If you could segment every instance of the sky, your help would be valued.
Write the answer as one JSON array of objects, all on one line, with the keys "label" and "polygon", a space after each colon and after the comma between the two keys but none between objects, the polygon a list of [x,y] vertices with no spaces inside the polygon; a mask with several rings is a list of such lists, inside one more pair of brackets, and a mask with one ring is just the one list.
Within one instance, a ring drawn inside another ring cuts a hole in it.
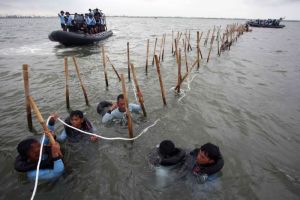
[{"label": "sky", "polygon": [[265,18],[277,18],[284,17],[288,20],[300,20],[300,0],[204,0],[122,0],[0,0],[0,15],[4,15],[49,16],[56,16],[60,10],[68,11],[71,13],[83,13],[87,12],[89,8],[100,8],[108,16],[159,16],[172,17],[176,16],[185,17],[227,18],[244,18],[248,19]]}]

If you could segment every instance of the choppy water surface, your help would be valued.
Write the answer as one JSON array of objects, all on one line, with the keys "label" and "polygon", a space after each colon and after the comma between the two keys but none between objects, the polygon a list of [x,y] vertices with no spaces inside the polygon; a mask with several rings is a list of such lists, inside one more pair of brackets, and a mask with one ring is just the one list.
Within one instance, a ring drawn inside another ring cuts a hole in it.
[{"label": "choppy water surface", "polygon": [[[184,83],[182,87],[185,93],[178,97],[169,89],[176,85],[177,77],[177,66],[174,58],[171,54],[171,30],[180,31],[191,30],[191,43],[193,50],[188,55],[189,65],[195,60],[196,31],[204,31],[203,37],[205,38],[207,30],[219,25],[223,28],[228,24],[245,21],[231,20],[168,18],[108,18],[108,25],[114,31],[114,36],[102,42],[111,60],[119,71],[126,74],[127,68],[126,43],[130,42],[131,60],[135,65],[140,86],[143,92],[148,118],[134,116],[134,134],[138,133],[159,118],[159,122],[133,144],[121,141],[101,141],[80,145],[63,144],[67,164],[65,175],[55,182],[39,184],[36,199],[204,199],[299,199],[300,195],[300,132],[300,49],[299,22],[285,22],[286,29],[261,29],[253,28],[253,32],[242,35],[229,51],[224,53],[219,58],[214,48],[209,63],[202,62],[200,70],[191,74],[190,84]],[[0,77],[1,87],[0,92],[1,126],[0,143],[0,194],[1,199],[29,199],[32,192],[33,184],[28,182],[12,169],[16,153],[16,146],[22,139],[33,135],[27,128],[24,100],[22,69],[22,64],[26,63],[30,65],[30,92],[36,101],[45,118],[52,112],[57,111],[64,118],[68,113],[65,107],[63,56],[76,56],[87,91],[91,106],[86,106],[71,58],[69,62],[71,108],[83,110],[104,136],[112,137],[117,136],[127,137],[127,129],[123,127],[103,127],[96,112],[97,103],[104,99],[114,99],[121,91],[121,85],[109,65],[109,87],[106,91],[100,48],[96,45],[81,47],[66,48],[48,40],[47,35],[53,30],[59,28],[59,21],[55,17],[44,19],[0,19]],[[192,176],[162,169],[155,170],[148,162],[147,156],[150,150],[163,139],[171,139],[180,147],[191,149],[209,141],[219,145],[225,160],[222,178],[202,185],[196,184]],[[167,34],[164,61],[160,67],[167,96],[167,107],[163,106],[156,69],[150,65],[148,75],[145,74],[146,41],[150,38],[150,53],[152,57],[155,37],[158,37],[158,53],[163,32]],[[132,83],[127,82],[130,102],[135,102]],[[208,48],[203,46],[203,39],[201,41],[203,55],[207,58]],[[41,131],[39,124],[34,120],[36,130]]]}]

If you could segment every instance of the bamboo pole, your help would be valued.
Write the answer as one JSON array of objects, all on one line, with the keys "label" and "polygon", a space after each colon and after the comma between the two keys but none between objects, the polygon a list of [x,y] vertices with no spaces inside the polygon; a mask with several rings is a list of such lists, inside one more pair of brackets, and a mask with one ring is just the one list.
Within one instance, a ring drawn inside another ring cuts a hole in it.
[{"label": "bamboo pole", "polygon": [[131,80],[130,75],[130,57],[129,46],[129,42],[127,42],[127,54],[128,68],[128,80],[130,81]]},{"label": "bamboo pole", "polygon": [[190,73],[194,67],[197,63],[197,59],[192,65],[189,70],[189,71],[185,73],[185,74],[181,79],[180,83],[178,85],[178,82],[175,88],[175,90],[179,90],[178,89],[183,82]]},{"label": "bamboo pole", "polygon": [[192,52],[192,48],[190,44],[190,30],[189,30],[188,43],[188,50],[189,52],[189,48]]},{"label": "bamboo pole", "polygon": [[155,59],[157,71],[159,79],[161,91],[161,93],[164,105],[167,105],[165,97],[165,93],[163,84],[160,71],[160,65],[157,55],[155,55]]},{"label": "bamboo pole", "polygon": [[164,35],[161,40],[160,50],[159,55],[159,61],[160,63],[162,53],[163,41]]},{"label": "bamboo pole", "polygon": [[31,108],[29,100],[29,79],[28,70],[28,66],[27,64],[23,64],[23,74],[24,86],[25,98],[25,102],[27,117],[27,121],[29,130],[31,131],[33,130],[32,119]]},{"label": "bamboo pole", "polygon": [[179,60],[178,55],[178,41],[176,38],[174,42],[175,44],[175,50],[176,62],[178,65]]},{"label": "bamboo pole", "polygon": [[154,49],[152,63],[152,67],[154,64],[154,59],[156,51],[157,39],[156,37]]},{"label": "bamboo pole", "polygon": [[[187,53],[186,48],[184,48],[185,60],[186,71],[188,71],[188,66]],[[186,46],[186,41],[185,44],[184,46]]]},{"label": "bamboo pole", "polygon": [[197,31],[197,61],[198,61],[197,65],[197,69],[201,68],[200,67],[200,52],[199,41],[200,43],[199,31]]},{"label": "bamboo pole", "polygon": [[113,69],[119,80],[120,82],[121,80],[120,76],[114,66],[110,60],[108,56],[106,56],[107,60],[111,65]]},{"label": "bamboo pole", "polygon": [[64,64],[65,80],[65,89],[66,101],[66,105],[69,110],[70,108],[69,93],[68,78],[69,78],[68,71],[68,61],[67,57],[64,57]]},{"label": "bamboo pole", "polygon": [[181,49],[179,49],[179,55],[178,70],[178,76],[177,85],[179,85],[179,88],[178,86],[177,90],[178,95],[180,93],[180,89],[181,75]]},{"label": "bamboo pole", "polygon": [[215,33],[215,26],[214,26],[211,39],[210,43],[212,43],[215,37],[214,35]]},{"label": "bamboo pole", "polygon": [[163,46],[162,57],[162,61],[164,61],[164,52],[165,46],[166,34],[164,34],[164,39]]},{"label": "bamboo pole", "polygon": [[105,78],[106,88],[109,86],[108,83],[107,70],[106,63],[105,50],[103,45],[102,47],[102,56],[103,60],[104,72]]},{"label": "bamboo pole", "polygon": [[211,41],[212,41],[210,45],[210,47],[207,59],[207,64],[209,61],[209,60],[211,52],[214,39],[214,36],[213,36]]},{"label": "bamboo pole", "polygon": [[125,82],[123,73],[122,75],[121,73],[122,88],[122,92],[124,97],[126,108],[126,113],[128,120],[127,118],[128,122],[128,128],[129,138],[133,138],[132,120],[130,110],[129,112],[128,101],[127,95]]},{"label": "bamboo pole", "polygon": [[203,34],[203,33],[202,31],[199,39],[199,50],[201,58],[202,60],[203,58],[201,50],[201,44],[200,46],[202,36]]},{"label": "bamboo pole", "polygon": [[217,44],[218,52],[218,56],[220,56],[220,28],[217,35]]},{"label": "bamboo pole", "polygon": [[31,96],[29,96],[29,100],[30,104],[34,111],[36,115],[36,117],[39,122],[43,128],[43,129],[45,133],[49,139],[51,144],[55,144],[55,141],[46,124],[36,104],[34,100]]},{"label": "bamboo pole", "polygon": [[148,70],[148,65],[149,51],[149,38],[147,41],[147,46],[146,59],[146,63],[145,70],[147,76]]},{"label": "bamboo pole", "polygon": [[144,116],[146,117],[147,115],[144,104],[143,96],[141,91],[140,90],[139,85],[137,81],[135,70],[134,66],[135,65],[131,64],[131,69],[134,81],[138,96],[139,102],[143,112]]},{"label": "bamboo pole", "polygon": [[210,32],[210,28],[207,33],[207,34],[206,38],[204,42],[204,46],[208,45],[207,44]]},{"label": "bamboo pole", "polygon": [[174,31],[172,29],[172,56],[174,51],[173,47],[174,35]]},{"label": "bamboo pole", "polygon": [[86,91],[80,76],[80,74],[76,59],[73,55],[73,58],[72,56],[73,60],[77,74],[79,81],[80,81],[80,85],[82,89],[85,99],[86,105],[90,106],[89,105],[89,103]]}]

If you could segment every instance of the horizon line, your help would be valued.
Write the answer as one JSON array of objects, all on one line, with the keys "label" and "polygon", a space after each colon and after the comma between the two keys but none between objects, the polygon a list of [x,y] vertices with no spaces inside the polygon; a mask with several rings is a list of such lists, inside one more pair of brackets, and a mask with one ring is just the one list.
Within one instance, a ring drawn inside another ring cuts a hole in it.
[{"label": "horizon line", "polygon": [[[237,20],[241,20],[258,19],[263,19],[261,18],[248,18],[230,17],[200,17],[176,16],[137,16],[119,15],[108,15],[105,17],[117,17],[136,18],[186,18],[205,19],[222,19]],[[0,15],[0,18],[53,18],[58,16],[52,15],[54,16],[38,15],[18,15],[14,14],[16,15]],[[300,22],[300,19],[286,19],[283,21],[296,21]]]}]

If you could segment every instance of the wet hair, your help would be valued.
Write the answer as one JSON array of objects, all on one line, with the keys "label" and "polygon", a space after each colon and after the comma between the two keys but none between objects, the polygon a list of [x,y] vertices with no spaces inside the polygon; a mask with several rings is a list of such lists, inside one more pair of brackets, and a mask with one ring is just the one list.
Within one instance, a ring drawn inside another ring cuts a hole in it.
[{"label": "wet hair", "polygon": [[82,111],[78,110],[73,110],[75,111],[71,111],[70,115],[70,119],[74,117],[75,116],[80,117],[78,118],[83,118],[84,116]]},{"label": "wet hair", "polygon": [[175,150],[175,146],[173,142],[170,140],[165,140],[161,142],[159,146],[159,152],[163,157],[167,157],[172,156]]},{"label": "wet hair", "polygon": [[124,99],[124,95],[123,94],[119,94],[117,98],[117,102],[119,102],[120,99]]},{"label": "wet hair", "polygon": [[22,159],[27,159],[28,155],[28,153],[32,145],[32,144],[37,143],[39,142],[35,139],[31,138],[27,139],[26,139],[20,142],[17,147],[17,150]]},{"label": "wet hair", "polygon": [[62,13],[64,13],[64,11],[59,12]]},{"label": "wet hair", "polygon": [[210,159],[215,161],[216,162],[220,157],[221,159],[221,154],[219,149],[218,146],[215,145],[211,143],[207,143],[203,145],[200,148],[200,150],[204,152]]}]

